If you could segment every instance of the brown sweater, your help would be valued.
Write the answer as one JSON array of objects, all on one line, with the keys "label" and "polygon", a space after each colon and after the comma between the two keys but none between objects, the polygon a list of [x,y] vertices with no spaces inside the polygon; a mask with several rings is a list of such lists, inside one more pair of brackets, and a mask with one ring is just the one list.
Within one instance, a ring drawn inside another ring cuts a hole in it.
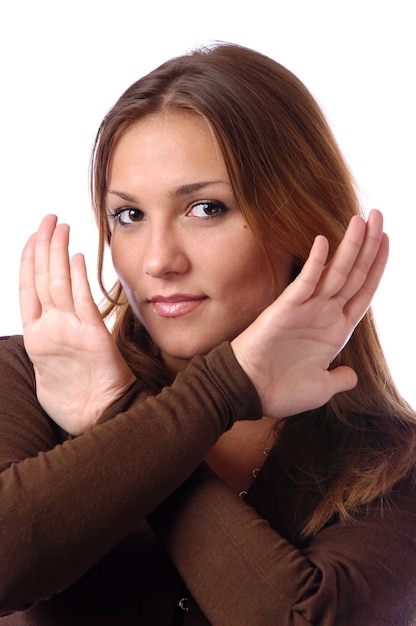
[{"label": "brown sweater", "polygon": [[[89,626],[177,625],[252,626],[408,626],[416,624],[416,488],[409,480],[398,484],[387,507],[377,502],[347,525],[334,522],[308,543],[303,543],[292,525],[300,517],[294,486],[286,476],[280,476],[276,456],[272,452],[245,501],[237,497],[201,462],[218,436],[237,419],[256,419],[262,415],[257,394],[235,360],[229,345],[225,343],[205,358],[196,358],[171,387],[154,397],[145,397],[139,382],[104,415],[93,431],[75,439],[68,438],[44,413],[36,400],[33,371],[19,338],[0,340],[0,616],[0,625]],[[187,613],[175,606],[188,592],[165,553],[165,547],[192,594]]]}]

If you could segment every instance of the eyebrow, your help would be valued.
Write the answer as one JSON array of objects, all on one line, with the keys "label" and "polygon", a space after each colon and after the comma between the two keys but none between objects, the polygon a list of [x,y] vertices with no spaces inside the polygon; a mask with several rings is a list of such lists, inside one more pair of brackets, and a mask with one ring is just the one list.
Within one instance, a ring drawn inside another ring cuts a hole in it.
[{"label": "eyebrow", "polygon": [[[217,184],[221,184],[229,186],[231,185],[228,181],[218,180],[212,181],[207,181],[184,184],[168,192],[168,198],[174,199],[178,197],[185,196],[198,191],[207,187]],[[139,199],[125,192],[113,189],[107,189],[106,193],[118,196],[123,200],[129,202],[135,203],[139,203]]]}]

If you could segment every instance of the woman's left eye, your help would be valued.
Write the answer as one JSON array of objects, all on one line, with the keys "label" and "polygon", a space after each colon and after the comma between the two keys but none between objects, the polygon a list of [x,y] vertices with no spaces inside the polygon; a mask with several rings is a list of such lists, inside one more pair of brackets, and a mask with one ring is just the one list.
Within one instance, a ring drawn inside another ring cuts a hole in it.
[{"label": "woman's left eye", "polygon": [[221,215],[224,215],[228,208],[222,203],[218,201],[198,201],[192,205],[188,215],[204,219],[208,219],[217,217]]}]

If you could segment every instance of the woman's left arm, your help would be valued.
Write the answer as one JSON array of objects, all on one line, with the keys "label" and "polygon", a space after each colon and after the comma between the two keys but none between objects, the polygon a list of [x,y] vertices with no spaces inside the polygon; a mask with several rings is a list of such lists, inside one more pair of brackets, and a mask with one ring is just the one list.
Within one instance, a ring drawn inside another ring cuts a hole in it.
[{"label": "woman's left arm", "polygon": [[416,583],[416,488],[396,493],[390,506],[375,504],[368,513],[347,524],[335,524],[319,532],[306,550],[298,550],[273,530],[267,521],[259,517],[254,510],[234,494],[204,465],[189,481],[148,518],[156,533],[160,537],[191,592],[213,626],[268,626],[273,623],[282,626],[390,626],[416,623],[415,587]]}]

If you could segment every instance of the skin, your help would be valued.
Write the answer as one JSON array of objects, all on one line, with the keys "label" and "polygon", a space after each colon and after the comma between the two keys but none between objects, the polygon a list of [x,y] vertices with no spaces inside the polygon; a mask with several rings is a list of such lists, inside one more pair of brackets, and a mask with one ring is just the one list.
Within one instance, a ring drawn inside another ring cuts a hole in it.
[{"label": "skin", "polygon": [[[202,118],[184,113],[170,113],[149,116],[137,122],[122,136],[114,150],[109,170],[107,201],[111,227],[111,250],[114,266],[134,311],[160,348],[166,363],[174,372],[183,369],[193,355],[206,353],[224,340],[232,340],[253,321],[275,298],[269,265],[238,207],[223,158],[208,125]],[[289,260],[275,254],[275,263],[283,285],[287,283],[290,269]]]}]

